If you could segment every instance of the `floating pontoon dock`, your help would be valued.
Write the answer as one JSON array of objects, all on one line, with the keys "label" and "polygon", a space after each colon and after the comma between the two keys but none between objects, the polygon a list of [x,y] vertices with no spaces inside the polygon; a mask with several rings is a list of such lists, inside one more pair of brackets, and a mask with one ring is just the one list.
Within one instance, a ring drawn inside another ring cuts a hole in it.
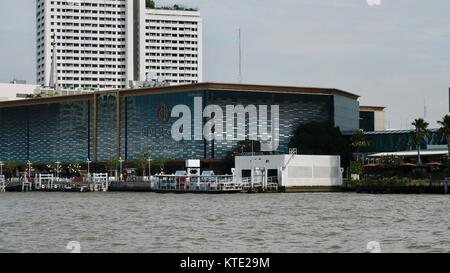
[{"label": "floating pontoon dock", "polygon": [[227,194],[234,193],[239,193],[243,191],[241,184],[234,181],[234,176],[183,176],[183,177],[172,175],[163,175],[159,176],[155,176],[152,183],[152,191],[160,193],[207,193],[216,194],[223,193]]}]

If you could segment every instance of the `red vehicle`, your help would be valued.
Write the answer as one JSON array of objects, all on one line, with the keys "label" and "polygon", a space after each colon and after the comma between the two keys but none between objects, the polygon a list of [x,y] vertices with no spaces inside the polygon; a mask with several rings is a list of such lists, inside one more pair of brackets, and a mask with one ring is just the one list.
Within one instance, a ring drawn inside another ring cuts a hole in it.
[{"label": "red vehicle", "polygon": [[188,190],[190,185],[189,185],[190,183],[189,178],[186,171],[176,171],[175,173],[176,185],[179,190],[182,187],[184,187],[185,190]]}]

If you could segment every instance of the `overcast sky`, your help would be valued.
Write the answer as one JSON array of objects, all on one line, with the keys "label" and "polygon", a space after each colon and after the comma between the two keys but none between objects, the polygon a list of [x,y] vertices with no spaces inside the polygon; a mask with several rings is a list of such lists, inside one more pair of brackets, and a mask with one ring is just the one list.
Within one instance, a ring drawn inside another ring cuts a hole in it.
[{"label": "overcast sky", "polygon": [[[382,0],[382,6],[369,6],[365,0],[205,0],[159,0],[156,4],[170,4],[177,3],[200,8],[204,21],[204,81],[236,82],[238,78],[238,27],[243,29],[243,83],[256,83],[338,88],[360,95],[361,104],[382,105],[387,106],[387,125],[391,128],[406,128],[415,117],[424,117],[424,105],[427,105],[427,120],[435,127],[436,121],[448,112],[448,90],[450,80],[450,0]],[[6,82],[15,77],[35,83],[35,0],[0,0],[0,82]]]}]

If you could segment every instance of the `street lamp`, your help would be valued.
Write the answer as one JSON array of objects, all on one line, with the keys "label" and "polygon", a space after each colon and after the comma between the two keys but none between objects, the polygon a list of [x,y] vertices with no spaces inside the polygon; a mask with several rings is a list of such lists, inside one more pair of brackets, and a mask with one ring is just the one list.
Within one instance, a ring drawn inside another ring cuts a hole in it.
[{"label": "street lamp", "polygon": [[122,174],[123,170],[122,172],[123,168],[123,164],[124,160],[120,157],[119,159],[120,167],[120,173],[119,178],[120,176],[120,180],[121,182],[123,178]]},{"label": "street lamp", "polygon": [[56,166],[57,178],[59,178],[59,170],[60,172],[59,168],[61,167],[59,167],[61,163],[60,161],[56,161],[55,164],[56,162]]},{"label": "street lamp", "polygon": [[255,169],[254,166],[254,160],[253,155],[251,159],[250,158],[251,172],[251,177],[250,186],[250,190],[253,190],[254,180]]},{"label": "street lamp", "polygon": [[93,162],[88,158],[87,157],[86,164],[87,162],[88,172],[88,177],[90,177],[90,164]]},{"label": "street lamp", "polygon": [[3,175],[3,168],[4,164],[1,160],[0,162],[0,176]]},{"label": "street lamp", "polygon": [[151,163],[152,159],[150,158],[147,159],[149,166],[149,179],[151,182]]},{"label": "street lamp", "polygon": [[30,160],[27,161],[28,169],[28,177],[31,177],[31,166],[32,164]]}]

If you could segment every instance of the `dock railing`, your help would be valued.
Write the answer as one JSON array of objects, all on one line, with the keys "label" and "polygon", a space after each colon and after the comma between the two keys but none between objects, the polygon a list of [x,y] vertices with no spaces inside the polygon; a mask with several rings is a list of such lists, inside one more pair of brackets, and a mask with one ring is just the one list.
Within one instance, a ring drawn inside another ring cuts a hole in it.
[{"label": "dock railing", "polygon": [[279,181],[278,177],[268,177],[266,182],[264,176],[255,176],[253,182],[251,177],[244,177],[240,180],[242,180],[242,186],[243,190],[248,191],[257,190],[264,191],[277,192],[279,188]]},{"label": "dock railing", "polygon": [[279,189],[279,181],[278,177],[268,177],[267,185],[267,189],[270,191],[277,192]]},{"label": "dock railing", "polygon": [[94,173],[93,176],[93,191],[101,191],[106,192],[108,191],[109,183],[108,174],[106,173]]},{"label": "dock railing", "polygon": [[53,189],[54,183],[54,178],[53,174],[39,174],[35,186],[36,189]]},{"label": "dock railing", "polygon": [[236,183],[233,176],[226,175],[220,176],[186,176],[164,175],[154,176],[154,180],[152,183],[152,188],[156,190],[179,191],[193,191],[191,192],[200,191],[204,192],[215,191],[222,191],[241,190],[242,188],[240,183]]},{"label": "dock railing", "polygon": [[6,190],[6,184],[5,177],[4,175],[0,175],[0,192],[5,192]]},{"label": "dock railing", "polygon": [[448,194],[448,190],[449,190],[448,188],[450,180],[450,177],[445,177],[444,182],[443,180],[444,188],[444,193],[447,194]]},{"label": "dock railing", "polygon": [[29,191],[33,190],[32,189],[32,182],[27,178],[29,177],[25,176],[22,179],[22,192]]}]

